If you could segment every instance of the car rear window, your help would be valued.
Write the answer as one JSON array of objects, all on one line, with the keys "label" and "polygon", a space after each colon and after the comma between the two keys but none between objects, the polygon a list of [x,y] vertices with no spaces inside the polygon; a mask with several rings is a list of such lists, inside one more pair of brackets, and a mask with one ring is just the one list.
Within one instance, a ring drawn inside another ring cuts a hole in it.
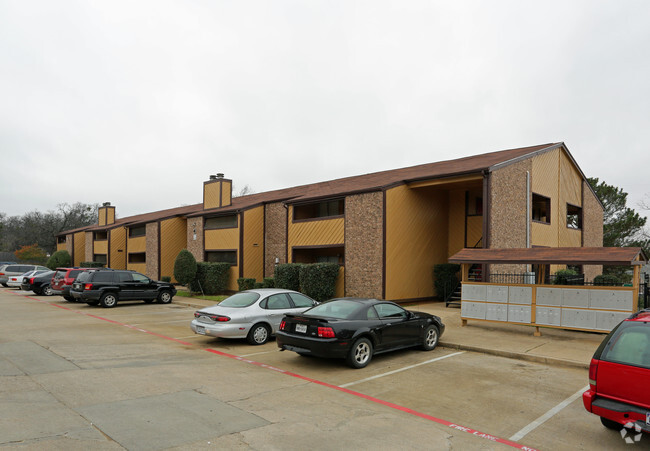
[{"label": "car rear window", "polygon": [[306,313],[315,316],[322,316],[340,319],[350,319],[356,316],[357,313],[363,306],[357,302],[341,300],[332,301],[326,302],[310,309]]},{"label": "car rear window", "polygon": [[[89,280],[90,280],[91,273],[89,272],[82,272],[76,279],[77,282],[85,282]],[[57,274],[58,276],[58,271]]]},{"label": "car rear window", "polygon": [[259,299],[260,295],[256,293],[252,292],[241,292],[233,295],[220,302],[219,305],[225,307],[231,307],[240,308],[247,307],[251,305]]},{"label": "car rear window", "polygon": [[603,351],[601,359],[607,361],[629,365],[638,366],[646,368],[650,368],[650,322],[628,322],[628,326],[619,328],[616,334],[614,334]]},{"label": "car rear window", "polygon": [[69,278],[77,279],[76,278],[81,272],[84,272],[81,270],[71,270],[68,275]]}]

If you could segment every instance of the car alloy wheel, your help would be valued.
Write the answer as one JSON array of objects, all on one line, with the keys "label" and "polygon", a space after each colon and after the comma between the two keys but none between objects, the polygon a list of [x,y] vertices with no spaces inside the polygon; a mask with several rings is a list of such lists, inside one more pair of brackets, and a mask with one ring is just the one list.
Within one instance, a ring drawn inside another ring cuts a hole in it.
[{"label": "car alloy wheel", "polygon": [[247,337],[248,342],[253,345],[261,345],[265,343],[269,340],[270,332],[267,326],[262,324],[256,324],[250,331]]},{"label": "car alloy wheel", "polygon": [[100,301],[101,305],[108,308],[114,307],[117,303],[117,297],[115,294],[111,293],[107,293],[102,296],[102,297]]},{"label": "car alloy wheel", "polygon": [[358,369],[367,366],[371,359],[373,350],[372,343],[366,338],[361,338],[356,341],[350,350],[347,359],[347,363],[354,368]]},{"label": "car alloy wheel", "polygon": [[171,292],[168,291],[168,290],[164,290],[159,293],[158,298],[159,302],[166,304],[170,302],[171,302],[172,298]]},{"label": "car alloy wheel", "polygon": [[52,296],[54,293],[50,285],[47,285],[43,287],[42,292],[45,296]]},{"label": "car alloy wheel", "polygon": [[422,346],[424,350],[428,351],[432,350],[437,346],[438,340],[438,328],[434,325],[429,325],[426,329],[424,333],[424,338]]}]

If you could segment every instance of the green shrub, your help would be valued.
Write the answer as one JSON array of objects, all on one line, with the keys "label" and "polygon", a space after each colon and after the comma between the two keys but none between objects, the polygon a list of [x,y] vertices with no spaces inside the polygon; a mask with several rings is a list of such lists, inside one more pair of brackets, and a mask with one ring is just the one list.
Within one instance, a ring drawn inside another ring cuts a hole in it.
[{"label": "green shrub", "polygon": [[265,288],[275,288],[275,282],[274,278],[270,277],[266,277],[268,278],[264,278],[262,284],[264,289]]},{"label": "green shrub", "polygon": [[46,266],[54,271],[58,267],[68,267],[72,266],[72,260],[70,255],[67,250],[61,250],[54,252],[48,260]]},{"label": "green shrub", "polygon": [[81,262],[80,265],[81,267],[90,268],[101,268],[105,267],[106,264],[105,263],[97,262]]},{"label": "green shrub", "polygon": [[438,264],[434,265],[433,270],[434,289],[437,297],[442,300],[444,297],[446,292],[454,288],[459,283],[459,279],[457,274],[462,267],[458,264],[444,263],[446,264]]},{"label": "green shrub", "polygon": [[317,301],[321,302],[335,297],[336,281],[339,274],[339,265],[335,263],[316,263],[314,264],[301,265],[299,272],[300,291]]},{"label": "green shrub", "polygon": [[280,288],[300,291],[300,268],[304,265],[297,263],[287,263],[285,264],[280,264],[275,267],[275,287]]},{"label": "green shrub", "polygon": [[264,286],[263,282],[255,282],[254,287],[256,289],[264,288]]},{"label": "green shrub", "polygon": [[229,283],[230,267],[230,263],[221,263],[199,262],[197,264],[196,278],[190,283],[190,290],[193,292],[201,292],[207,295],[221,294],[227,291]]},{"label": "green shrub", "polygon": [[238,278],[237,281],[239,289],[239,291],[242,291],[251,289],[255,288],[256,283],[256,279],[252,278]]},{"label": "green shrub", "polygon": [[570,280],[579,274],[574,270],[568,269],[559,270],[555,273],[555,277],[552,284],[559,285],[566,285],[571,284],[572,280]]},{"label": "green shrub", "polygon": [[162,283],[163,282],[171,283],[171,276],[162,276],[161,279]]},{"label": "green shrub", "polygon": [[186,249],[180,251],[175,260],[173,272],[175,280],[181,285],[188,286],[195,280],[197,274],[197,263],[193,254]]},{"label": "green shrub", "polygon": [[594,285],[615,286],[621,285],[621,281],[616,275],[610,274],[602,274],[595,277],[593,281]]}]

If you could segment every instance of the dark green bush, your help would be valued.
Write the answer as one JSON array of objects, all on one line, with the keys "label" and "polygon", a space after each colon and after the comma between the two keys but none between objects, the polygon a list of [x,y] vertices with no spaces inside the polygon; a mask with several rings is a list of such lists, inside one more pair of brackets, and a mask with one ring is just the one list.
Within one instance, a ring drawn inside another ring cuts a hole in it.
[{"label": "dark green bush", "polygon": [[304,265],[297,263],[288,263],[286,264],[280,264],[276,266],[274,275],[276,288],[290,289],[291,290],[300,291],[300,268]]},{"label": "dark green bush", "polygon": [[608,274],[602,274],[595,277],[593,281],[594,285],[615,286],[621,285],[621,281],[616,275]]},{"label": "dark green bush", "polygon": [[264,288],[264,286],[263,282],[255,282],[254,287],[256,289]]},{"label": "dark green bush", "polygon": [[201,292],[207,295],[221,294],[227,291],[229,283],[230,267],[229,263],[198,262],[197,265],[196,278],[190,283],[190,290],[193,292]]},{"label": "dark green bush", "polygon": [[262,284],[263,284],[263,288],[275,288],[275,282],[274,278],[270,277],[266,277],[268,278],[264,278]]},{"label": "dark green bush", "polygon": [[186,249],[180,251],[175,260],[173,273],[176,280],[180,285],[189,286],[193,282],[197,274],[197,263],[193,254]]},{"label": "dark green bush", "polygon": [[251,289],[255,288],[256,280],[257,279],[251,278],[238,278],[237,280],[239,291],[242,291]]},{"label": "dark green bush", "polygon": [[559,285],[567,285],[572,283],[571,279],[579,275],[575,270],[567,269],[559,270],[555,273],[555,277],[552,284]]},{"label": "dark green bush", "polygon": [[322,302],[335,296],[336,280],[339,274],[339,265],[335,263],[315,263],[301,266],[299,272],[300,291],[317,301]]},{"label": "dark green bush", "polygon": [[161,279],[162,282],[166,282],[170,283],[171,281],[171,277],[169,276],[162,276]]},{"label": "dark green bush", "polygon": [[442,300],[444,297],[446,292],[456,287],[459,281],[458,273],[462,267],[458,264],[444,263],[446,264],[438,264],[434,265],[433,270],[434,289],[437,297]]},{"label": "dark green bush", "polygon": [[72,260],[70,255],[67,250],[61,250],[54,252],[48,260],[45,266],[53,270],[54,270],[58,267],[68,267],[72,266]]},{"label": "dark green bush", "polygon": [[90,268],[101,268],[105,267],[106,264],[105,263],[97,262],[81,262],[80,265],[81,267]]}]

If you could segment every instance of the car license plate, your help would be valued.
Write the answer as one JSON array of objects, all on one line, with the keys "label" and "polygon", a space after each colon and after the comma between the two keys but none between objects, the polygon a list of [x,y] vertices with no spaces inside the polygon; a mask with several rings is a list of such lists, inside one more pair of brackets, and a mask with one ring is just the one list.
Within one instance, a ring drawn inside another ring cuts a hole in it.
[{"label": "car license plate", "polygon": [[205,335],[205,327],[201,326],[196,326],[196,332],[199,334]]},{"label": "car license plate", "polygon": [[307,329],[307,325],[303,324],[296,324],[295,331],[299,333],[306,333]]}]

